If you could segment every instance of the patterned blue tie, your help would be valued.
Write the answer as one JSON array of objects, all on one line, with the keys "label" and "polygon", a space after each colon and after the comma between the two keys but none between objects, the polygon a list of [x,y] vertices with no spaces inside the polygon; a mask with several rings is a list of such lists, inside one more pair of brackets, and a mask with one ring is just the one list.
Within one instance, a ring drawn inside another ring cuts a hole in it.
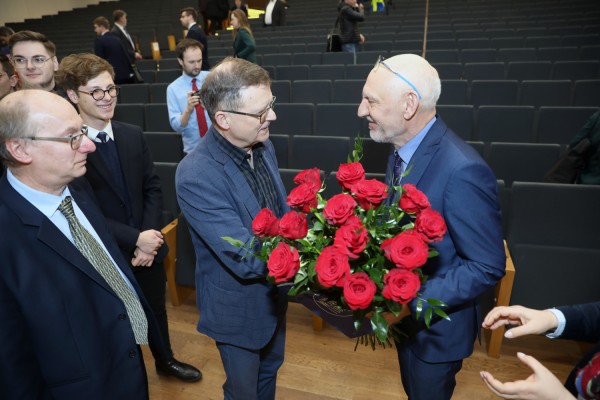
[{"label": "patterned blue tie", "polygon": [[403,161],[401,157],[399,156],[397,152],[394,153],[394,158],[393,177],[392,182],[393,186],[398,186],[402,178],[403,170]]}]

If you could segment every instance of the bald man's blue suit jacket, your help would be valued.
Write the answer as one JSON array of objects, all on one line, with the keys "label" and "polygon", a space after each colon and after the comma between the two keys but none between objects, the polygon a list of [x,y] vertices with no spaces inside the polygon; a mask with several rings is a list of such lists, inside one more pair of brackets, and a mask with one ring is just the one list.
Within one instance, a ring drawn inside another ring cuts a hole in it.
[{"label": "bald man's blue suit jacket", "polygon": [[[0,180],[0,223],[3,233],[0,243],[0,395],[3,399],[54,399],[69,400],[148,399],[147,379],[141,352],[126,315],[125,306],[95,269],[64,234],[34,206],[14,190],[4,175]],[[68,186],[71,194],[96,231],[109,252],[140,297],[149,322],[149,337],[165,353],[154,318],[129,267],[109,231],[104,217],[93,201],[86,181],[79,179]]]},{"label": "bald man's blue suit jacket", "polygon": [[[491,170],[474,149],[452,132],[439,116],[410,160],[408,175],[402,178],[402,184],[413,184],[427,195],[433,209],[441,213],[445,220],[448,230],[442,241],[431,245],[439,252],[438,256],[428,260],[422,271],[430,277],[421,288],[420,297],[439,299],[448,304],[447,312],[452,321],[437,320],[428,330],[421,321],[415,321],[416,301],[410,303],[412,316],[404,319],[401,326],[410,334],[406,344],[421,359],[428,362],[448,362],[467,358],[472,352],[474,342],[480,330],[481,319],[477,298],[498,282],[505,272],[505,257],[502,234],[501,215],[497,198],[497,181]],[[392,170],[393,160],[391,156],[388,170]]]}]

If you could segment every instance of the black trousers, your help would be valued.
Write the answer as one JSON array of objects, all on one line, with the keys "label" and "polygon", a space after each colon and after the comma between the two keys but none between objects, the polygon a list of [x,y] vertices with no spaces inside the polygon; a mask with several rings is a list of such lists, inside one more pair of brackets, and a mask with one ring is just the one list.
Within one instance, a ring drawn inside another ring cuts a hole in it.
[{"label": "black trousers", "polygon": [[[166,287],[166,275],[163,262],[158,263],[154,262],[151,267],[137,267],[133,268],[134,274],[148,302],[159,325],[160,331],[166,348],[171,356],[173,355],[170,342],[168,327],[168,321],[165,303]],[[151,343],[150,348],[155,359],[157,354],[156,350]]]}]

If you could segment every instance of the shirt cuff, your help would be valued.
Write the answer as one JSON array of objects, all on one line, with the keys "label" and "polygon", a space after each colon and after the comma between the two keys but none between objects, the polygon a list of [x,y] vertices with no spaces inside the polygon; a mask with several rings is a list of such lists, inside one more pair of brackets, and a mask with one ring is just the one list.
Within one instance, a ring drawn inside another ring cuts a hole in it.
[{"label": "shirt cuff", "polygon": [[564,314],[559,310],[555,308],[551,308],[553,309],[549,309],[545,310],[548,311],[554,314],[558,321],[558,324],[556,329],[552,332],[549,332],[545,335],[549,338],[557,338],[561,336],[564,330],[566,324],[566,320]]}]

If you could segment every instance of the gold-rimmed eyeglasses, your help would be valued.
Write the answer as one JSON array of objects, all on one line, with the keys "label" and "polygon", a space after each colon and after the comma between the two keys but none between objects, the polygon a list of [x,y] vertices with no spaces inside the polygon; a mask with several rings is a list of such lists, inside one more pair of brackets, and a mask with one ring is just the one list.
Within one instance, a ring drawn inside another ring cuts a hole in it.
[{"label": "gold-rimmed eyeglasses", "polygon": [[35,140],[42,141],[51,141],[69,143],[73,151],[74,150],[78,150],[80,146],[84,136],[86,136],[88,132],[88,127],[84,124],[81,129],[81,133],[76,134],[72,136],[66,137],[46,137],[32,136],[22,137],[25,139]]},{"label": "gold-rimmed eyeglasses", "polygon": [[410,86],[415,92],[418,96],[419,99],[422,99],[422,96],[416,86],[405,77],[401,74],[393,69],[383,61],[386,59],[384,57],[380,55],[373,69],[377,69],[379,65],[382,65],[391,72],[397,76]]},{"label": "gold-rimmed eyeglasses", "polygon": [[37,68],[41,68],[46,62],[54,58],[56,56],[49,57],[39,56],[35,56],[30,59],[23,57],[19,56],[11,57],[11,59],[13,64],[16,69],[23,69],[27,68],[28,63]]},{"label": "gold-rimmed eyeglasses", "polygon": [[120,86],[112,86],[105,90],[99,88],[89,91],[77,90],[81,93],[84,93],[90,95],[94,100],[99,101],[104,99],[107,93],[111,98],[114,98],[118,96],[120,90]]},{"label": "gold-rimmed eyeglasses", "polygon": [[276,100],[276,96],[273,96],[271,102],[268,107],[259,113],[253,114],[255,113],[249,113],[231,110],[220,110],[223,112],[227,112],[242,115],[250,116],[258,119],[262,125],[265,122],[269,111],[270,110],[274,109],[274,104]]}]

